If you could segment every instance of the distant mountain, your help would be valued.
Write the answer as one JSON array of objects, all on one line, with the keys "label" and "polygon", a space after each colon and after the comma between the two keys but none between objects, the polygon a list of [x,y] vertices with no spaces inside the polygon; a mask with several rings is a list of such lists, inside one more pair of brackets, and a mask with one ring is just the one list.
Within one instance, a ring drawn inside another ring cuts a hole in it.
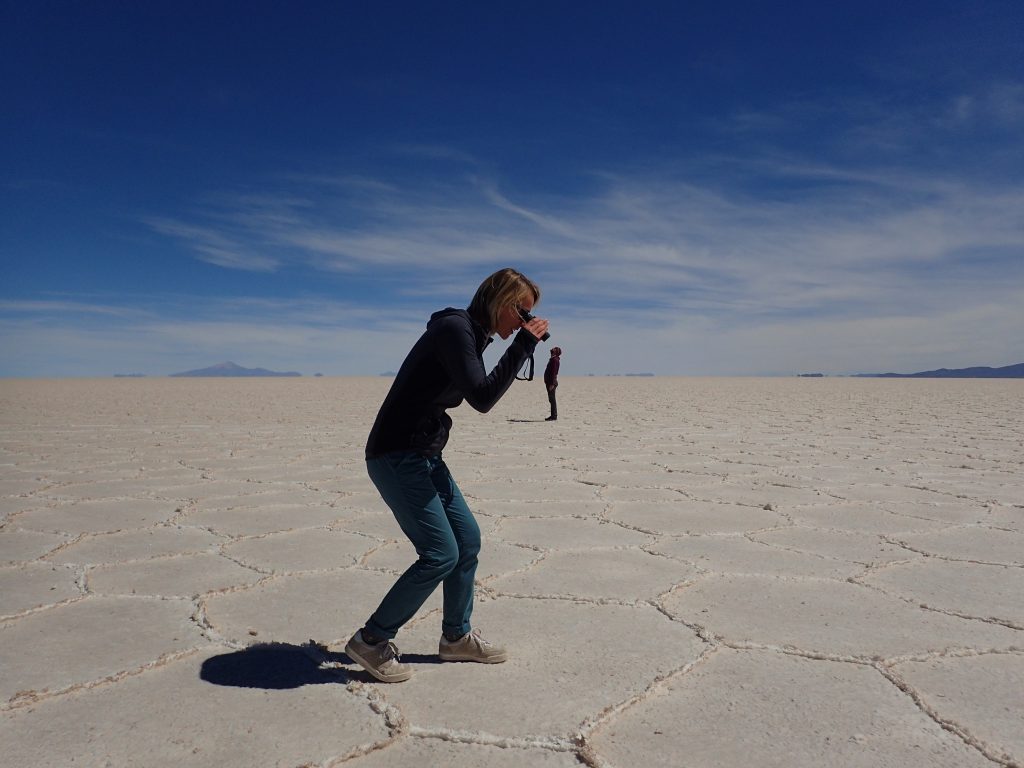
[{"label": "distant mountain", "polygon": [[245,368],[229,361],[206,368],[171,374],[170,377],[298,377],[303,374],[297,372],[276,372],[261,368]]},{"label": "distant mountain", "polygon": [[960,369],[949,369],[945,368],[929,371],[907,374],[888,373],[874,374],[856,374],[861,377],[904,378],[1024,378],[1024,362],[1018,364],[997,368],[987,367],[972,367]]}]

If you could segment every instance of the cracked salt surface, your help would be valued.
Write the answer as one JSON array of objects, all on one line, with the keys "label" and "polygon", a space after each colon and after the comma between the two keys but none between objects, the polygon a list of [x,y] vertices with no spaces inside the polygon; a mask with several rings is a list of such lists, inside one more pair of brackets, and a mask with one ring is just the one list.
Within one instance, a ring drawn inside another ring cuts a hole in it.
[{"label": "cracked salt surface", "polygon": [[1024,766],[1024,560],[1023,417],[1011,406],[1024,392],[1018,381],[567,379],[562,421],[531,421],[547,407],[541,388],[519,385],[487,416],[459,410],[447,460],[481,522],[484,542],[474,623],[513,652],[503,665],[443,664],[437,659],[440,590],[397,638],[415,677],[402,685],[378,685],[340,650],[414,554],[364,475],[361,443],[388,383],[380,379],[0,381],[0,716],[5,759],[15,765],[284,766],[508,766],[755,765]]}]

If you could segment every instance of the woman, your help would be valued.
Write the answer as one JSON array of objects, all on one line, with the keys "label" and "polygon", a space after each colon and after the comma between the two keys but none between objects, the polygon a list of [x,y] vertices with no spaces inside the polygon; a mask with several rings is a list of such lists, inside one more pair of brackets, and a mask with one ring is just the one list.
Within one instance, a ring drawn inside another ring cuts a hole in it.
[{"label": "woman", "polygon": [[[419,559],[399,578],[365,625],[351,638],[345,649],[348,656],[382,682],[400,682],[412,676],[411,666],[401,663],[393,639],[401,627],[412,618],[439,583],[443,583],[443,615],[439,654],[442,661],[505,662],[507,651],[484,640],[470,625],[480,540],[480,529],[442,458],[452,422],[446,411],[466,401],[475,409],[486,414],[507,391],[517,373],[548,328],[548,321],[536,318],[524,323],[519,310],[531,311],[540,297],[539,287],[515,269],[501,269],[482,282],[467,310],[449,308],[433,314],[425,331],[405,359],[376,418],[366,446],[368,474],[416,550]],[[507,340],[518,328],[519,332],[489,375],[485,371],[482,354],[494,333]]]}]

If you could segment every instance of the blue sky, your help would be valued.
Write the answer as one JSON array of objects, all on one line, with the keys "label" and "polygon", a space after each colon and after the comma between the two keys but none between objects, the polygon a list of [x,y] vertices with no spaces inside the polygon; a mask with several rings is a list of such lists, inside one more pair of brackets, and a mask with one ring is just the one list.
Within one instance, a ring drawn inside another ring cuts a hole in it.
[{"label": "blue sky", "polygon": [[500,266],[517,266],[542,285],[538,314],[550,318],[566,374],[648,372],[664,375],[761,375],[915,370],[1024,362],[1024,4],[1017,2],[812,2],[220,3],[4,2],[0,6],[0,377],[108,376],[118,371],[160,375],[222,362],[331,375],[371,375],[396,368],[433,310],[466,304],[481,278]]}]

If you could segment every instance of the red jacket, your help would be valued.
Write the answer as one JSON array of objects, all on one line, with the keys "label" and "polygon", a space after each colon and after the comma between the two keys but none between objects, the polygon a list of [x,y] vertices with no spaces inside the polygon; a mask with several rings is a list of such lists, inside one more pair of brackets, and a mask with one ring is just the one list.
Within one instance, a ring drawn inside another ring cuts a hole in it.
[{"label": "red jacket", "polygon": [[547,364],[544,374],[544,382],[549,387],[558,385],[558,373],[560,365],[559,357],[555,356],[552,356]]}]

